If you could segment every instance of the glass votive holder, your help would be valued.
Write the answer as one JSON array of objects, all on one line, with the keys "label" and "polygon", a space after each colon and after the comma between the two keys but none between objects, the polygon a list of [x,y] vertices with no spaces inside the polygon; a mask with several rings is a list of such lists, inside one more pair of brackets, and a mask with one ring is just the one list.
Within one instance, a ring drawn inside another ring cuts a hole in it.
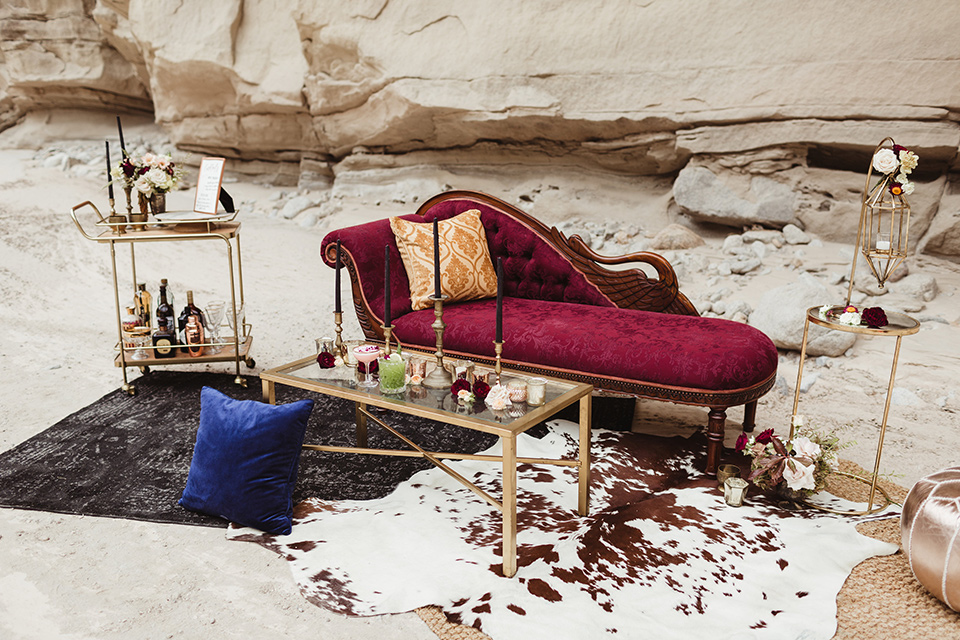
[{"label": "glass votive holder", "polygon": [[528,379],[527,384],[527,396],[526,401],[529,406],[540,406],[544,404],[545,400],[545,395],[546,379],[538,377]]},{"label": "glass votive holder", "polygon": [[426,377],[426,372],[427,360],[421,356],[412,356],[408,363],[408,372],[411,377],[419,376],[421,380]]},{"label": "glass votive holder", "polygon": [[742,506],[748,487],[748,482],[742,478],[736,477],[730,477],[725,480],[724,485],[724,499],[727,504],[734,507],[738,507]]},{"label": "glass votive holder", "polygon": [[347,366],[356,367],[358,362],[354,353],[354,348],[365,344],[365,341],[361,340],[348,340],[343,343],[345,351],[344,356],[344,361]]},{"label": "glass votive holder", "polygon": [[507,383],[508,396],[511,402],[518,403],[526,401],[527,395],[527,385],[525,381],[513,380]]},{"label": "glass votive holder", "polygon": [[316,351],[318,355],[321,353],[330,353],[335,355],[335,342],[333,338],[327,337],[323,337],[315,339],[316,347]]},{"label": "glass votive holder", "polygon": [[718,486],[723,487],[727,479],[733,477],[740,477],[740,469],[738,466],[730,464],[723,464],[718,467],[717,474]]}]

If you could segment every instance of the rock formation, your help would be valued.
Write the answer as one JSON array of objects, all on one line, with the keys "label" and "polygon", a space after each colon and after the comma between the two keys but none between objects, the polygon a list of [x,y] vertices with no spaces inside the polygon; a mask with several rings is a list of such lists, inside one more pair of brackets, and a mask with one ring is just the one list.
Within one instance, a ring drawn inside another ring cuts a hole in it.
[{"label": "rock formation", "polygon": [[[215,2],[149,0],[13,0],[0,6],[0,131],[32,112],[70,107],[152,116],[182,151],[227,156],[233,171],[278,183],[332,192],[357,186],[428,192],[446,185],[475,186],[491,176],[520,195],[541,188],[550,206],[531,196],[527,208],[549,220],[576,214],[675,221],[781,228],[789,224],[827,239],[848,239],[856,233],[859,196],[871,151],[883,137],[891,136],[920,155],[911,234],[914,247],[942,256],[960,257],[960,200],[957,175],[960,140],[960,66],[952,36],[960,25],[960,5],[924,0],[894,10],[821,0],[796,6],[740,0],[707,7],[697,0],[666,3],[617,0],[598,4],[541,1],[454,4],[379,0],[222,0]],[[576,200],[590,191],[603,193],[588,204]]]}]

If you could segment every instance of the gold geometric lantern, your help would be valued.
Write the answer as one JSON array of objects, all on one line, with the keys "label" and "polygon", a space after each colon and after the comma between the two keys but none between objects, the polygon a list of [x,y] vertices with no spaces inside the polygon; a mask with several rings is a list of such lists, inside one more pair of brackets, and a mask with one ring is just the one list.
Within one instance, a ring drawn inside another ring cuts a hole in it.
[{"label": "gold geometric lantern", "polygon": [[[887,137],[876,147],[868,172],[862,196],[857,246],[853,259],[846,305],[850,304],[856,270],[857,254],[862,253],[882,289],[893,272],[907,256],[910,207],[905,196],[913,192],[913,186],[908,177],[917,163],[917,156],[894,142],[892,138]],[[876,172],[877,183],[870,188]]]}]

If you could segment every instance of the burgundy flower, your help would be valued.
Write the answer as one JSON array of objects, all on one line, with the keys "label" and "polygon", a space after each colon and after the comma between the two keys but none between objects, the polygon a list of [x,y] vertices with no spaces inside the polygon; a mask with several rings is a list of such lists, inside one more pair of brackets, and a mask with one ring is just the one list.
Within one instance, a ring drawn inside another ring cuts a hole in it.
[{"label": "burgundy flower", "polygon": [[755,441],[762,444],[767,444],[771,442],[773,438],[773,428],[762,431],[757,437]]},{"label": "burgundy flower", "polygon": [[481,380],[476,380],[473,386],[473,391],[475,395],[478,399],[483,400],[486,398],[490,391],[490,386],[485,382]]},{"label": "burgundy flower", "polygon": [[320,368],[324,369],[331,368],[335,366],[335,357],[332,353],[326,352],[321,352],[317,357],[317,362]]},{"label": "burgundy flower", "polygon": [[892,151],[899,156],[900,151],[907,151],[908,149],[900,145],[894,144],[892,147]]},{"label": "burgundy flower", "polygon": [[901,195],[903,192],[902,184],[900,182],[892,181],[889,187],[890,192],[894,195]]},{"label": "burgundy flower", "polygon": [[742,433],[738,436],[735,447],[735,450],[739,452],[744,450],[748,441],[748,436],[744,433]]},{"label": "burgundy flower", "polygon": [[458,378],[451,387],[451,394],[456,397],[461,390],[470,391],[470,385],[468,381],[462,378]]},{"label": "burgundy flower", "polygon": [[868,327],[875,328],[886,326],[889,323],[885,313],[882,308],[878,307],[865,308],[861,314],[861,319]]},{"label": "burgundy flower", "polygon": [[[372,374],[378,372],[379,365],[377,360],[373,360],[370,364],[370,373]],[[366,365],[362,362],[358,362],[358,368],[359,372],[363,373],[367,373]]]}]

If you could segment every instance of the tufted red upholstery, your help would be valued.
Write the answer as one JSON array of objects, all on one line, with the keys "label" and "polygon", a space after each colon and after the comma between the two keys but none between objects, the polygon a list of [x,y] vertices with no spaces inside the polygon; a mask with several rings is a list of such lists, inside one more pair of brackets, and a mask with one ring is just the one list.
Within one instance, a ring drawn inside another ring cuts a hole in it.
[{"label": "tufted red upholstery", "polygon": [[[431,223],[434,217],[444,220],[470,209],[479,209],[494,265],[498,257],[504,257],[505,295],[512,297],[615,307],[606,297],[550,245],[518,221],[487,205],[468,200],[444,201],[430,209],[424,217],[413,214],[401,217],[406,220]],[[388,218],[331,232],[323,240],[321,251],[339,238],[342,249],[349,251],[362,275],[361,283],[363,294],[371,308],[382,317],[384,294],[383,246],[391,246],[391,312],[395,319],[412,310],[409,292],[409,284]]]},{"label": "tufted red upholstery", "polygon": [[[505,297],[503,309],[504,335],[503,358],[510,361],[531,362],[544,366],[699,390],[730,391],[749,388],[761,383],[776,371],[778,360],[777,350],[769,338],[754,327],[732,321],[594,306]],[[443,344],[447,350],[493,357],[495,300],[483,300],[444,305],[444,319],[447,325]],[[433,347],[435,342],[433,309],[409,313],[395,321],[395,335],[405,344]]]}]

